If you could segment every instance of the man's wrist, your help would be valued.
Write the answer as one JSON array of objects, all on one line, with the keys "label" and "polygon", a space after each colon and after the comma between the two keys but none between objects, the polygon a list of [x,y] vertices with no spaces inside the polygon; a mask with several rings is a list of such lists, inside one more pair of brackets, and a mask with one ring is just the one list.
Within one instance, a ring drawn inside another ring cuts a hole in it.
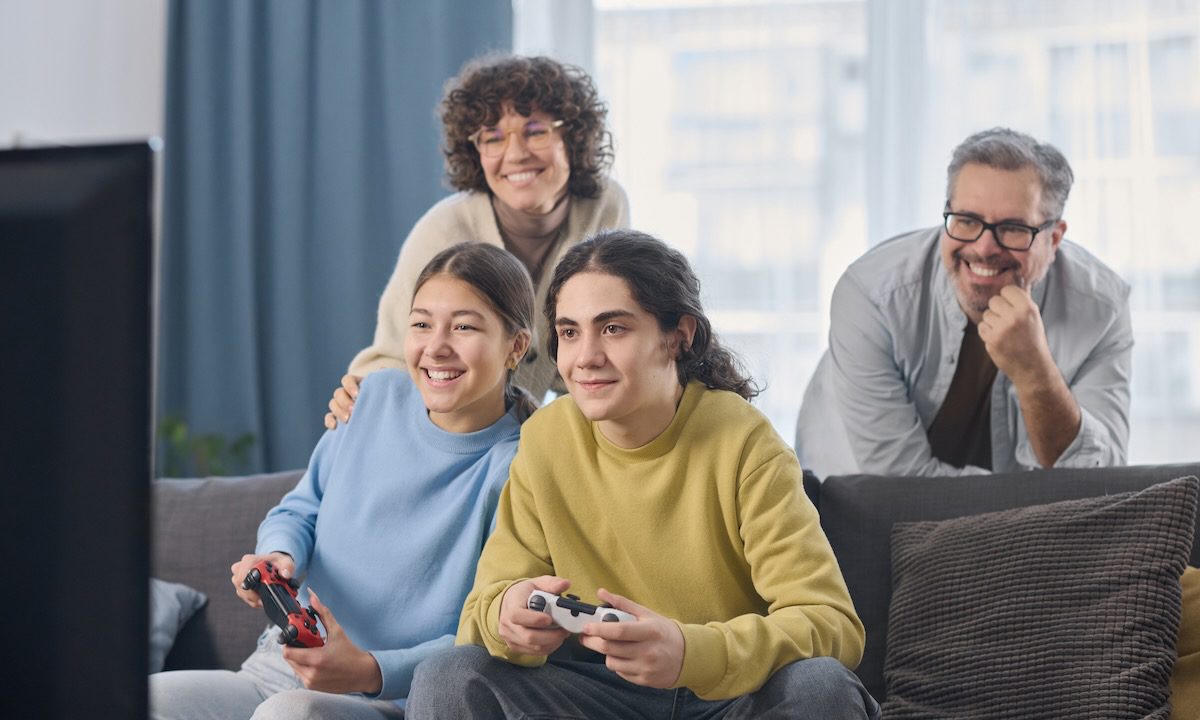
[{"label": "man's wrist", "polygon": [[1014,373],[1007,373],[1019,393],[1040,393],[1051,392],[1066,384],[1060,371],[1047,350],[1039,348],[1035,361],[1017,368]]}]

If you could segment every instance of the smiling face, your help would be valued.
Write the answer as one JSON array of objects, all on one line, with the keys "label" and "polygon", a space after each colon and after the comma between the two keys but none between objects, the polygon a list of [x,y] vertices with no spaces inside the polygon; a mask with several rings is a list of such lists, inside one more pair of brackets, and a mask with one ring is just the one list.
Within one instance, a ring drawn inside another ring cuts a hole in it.
[{"label": "smiling face", "polygon": [[533,121],[549,124],[557,119],[535,109],[529,117],[518,114],[510,102],[503,105],[500,119],[494,127],[505,133],[510,133],[504,153],[497,157],[479,156],[486,182],[494,195],[511,208],[531,214],[542,215],[550,212],[567,191],[567,185],[570,175],[570,166],[566,148],[561,132],[555,130],[549,147],[534,151],[528,148],[521,133],[528,122]]},{"label": "smiling face", "polygon": [[568,279],[559,292],[556,305],[555,331],[558,339],[557,366],[574,401],[586,418],[597,423],[600,431],[607,439],[620,447],[633,448],[642,446],[654,439],[670,424],[683,391],[678,379],[675,360],[682,342],[690,342],[693,319],[686,316],[680,323],[680,328],[667,332],[661,330],[656,318],[641,307],[633,297],[625,280],[612,275],[595,272],[581,272]]},{"label": "smiling face", "polygon": [[508,366],[521,358],[529,344],[529,333],[522,331],[514,335],[508,333],[500,316],[468,283],[448,275],[434,275],[420,287],[414,296],[405,341],[405,357],[408,370],[424,401],[432,421],[442,429],[453,432],[470,432],[482,429],[497,421],[505,412],[504,392]]},{"label": "smiling face", "polygon": [[[1013,251],[1000,246],[991,231],[985,231],[976,242],[966,243],[951,238],[943,229],[940,249],[943,262],[953,281],[960,306],[973,323],[978,324],[991,299],[1009,284],[1030,288],[1045,276],[1066,229],[1066,223],[1061,220],[1036,235],[1032,247],[1026,251]],[[949,211],[972,215],[990,223],[1011,222],[1037,227],[1047,220],[1041,209],[1041,182],[1032,166],[1012,171],[975,163],[969,163],[960,169],[949,204]]]}]

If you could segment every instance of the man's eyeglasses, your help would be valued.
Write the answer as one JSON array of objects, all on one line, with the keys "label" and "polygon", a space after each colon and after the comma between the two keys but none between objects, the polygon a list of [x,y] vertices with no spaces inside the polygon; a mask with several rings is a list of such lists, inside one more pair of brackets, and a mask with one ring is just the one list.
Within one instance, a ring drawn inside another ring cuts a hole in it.
[{"label": "man's eyeglasses", "polygon": [[550,146],[554,136],[554,130],[564,125],[564,120],[558,120],[547,122],[532,120],[524,125],[520,130],[505,132],[498,128],[483,128],[469,136],[468,140],[473,143],[482,156],[492,158],[502,156],[507,148],[509,135],[520,134],[525,146],[530,150],[543,150]]},{"label": "man's eyeglasses", "polygon": [[991,230],[996,241],[1000,246],[1013,251],[1027,251],[1032,245],[1037,234],[1055,224],[1057,219],[1048,220],[1037,227],[1013,222],[989,223],[971,215],[947,211],[943,213],[945,230],[950,237],[960,242],[968,243],[977,241],[986,230]]}]

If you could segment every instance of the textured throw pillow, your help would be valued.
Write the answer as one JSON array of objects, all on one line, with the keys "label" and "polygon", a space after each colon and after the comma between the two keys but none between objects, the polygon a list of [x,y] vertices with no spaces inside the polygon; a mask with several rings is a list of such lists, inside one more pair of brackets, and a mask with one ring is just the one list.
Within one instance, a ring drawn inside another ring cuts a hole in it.
[{"label": "textured throw pillow", "polygon": [[1075,500],[935,522],[897,523],[892,532],[893,594],[889,611],[885,673],[888,692],[884,718],[1010,718],[1024,720],[1069,718],[1167,718],[1169,689],[1180,616],[1180,579],[1191,548],[1200,482],[1193,476],[1156,485],[1139,492]]},{"label": "textured throw pillow", "polygon": [[151,577],[150,586],[149,669],[150,674],[160,671],[180,629],[207,600],[205,595],[187,585],[165,581]]},{"label": "textured throw pillow", "polygon": [[1177,644],[1178,659],[1175,664],[1170,681],[1172,710],[1171,720],[1194,720],[1200,717],[1200,569],[1188,567],[1181,578],[1182,602],[1180,628]]}]

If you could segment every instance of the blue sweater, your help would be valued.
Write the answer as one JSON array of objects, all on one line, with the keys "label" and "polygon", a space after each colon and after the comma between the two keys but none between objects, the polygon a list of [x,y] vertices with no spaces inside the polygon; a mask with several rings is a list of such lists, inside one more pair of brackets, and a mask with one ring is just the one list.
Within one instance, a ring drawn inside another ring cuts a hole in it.
[{"label": "blue sweater", "polygon": [[519,437],[519,423],[510,412],[484,430],[463,434],[444,431],[432,423],[417,389],[406,372],[392,369],[373,372],[363,381],[351,423],[322,437],[299,484],[269,512],[259,528],[256,553],[286,552],[295,560],[297,577],[306,577],[299,598],[307,605],[307,587],[311,587],[330,609],[353,643],[375,656],[384,678],[379,698],[396,699],[407,696],[416,664],[434,652],[452,646],[463,601],[471,588],[480,552],[494,525],[495,510]]}]

